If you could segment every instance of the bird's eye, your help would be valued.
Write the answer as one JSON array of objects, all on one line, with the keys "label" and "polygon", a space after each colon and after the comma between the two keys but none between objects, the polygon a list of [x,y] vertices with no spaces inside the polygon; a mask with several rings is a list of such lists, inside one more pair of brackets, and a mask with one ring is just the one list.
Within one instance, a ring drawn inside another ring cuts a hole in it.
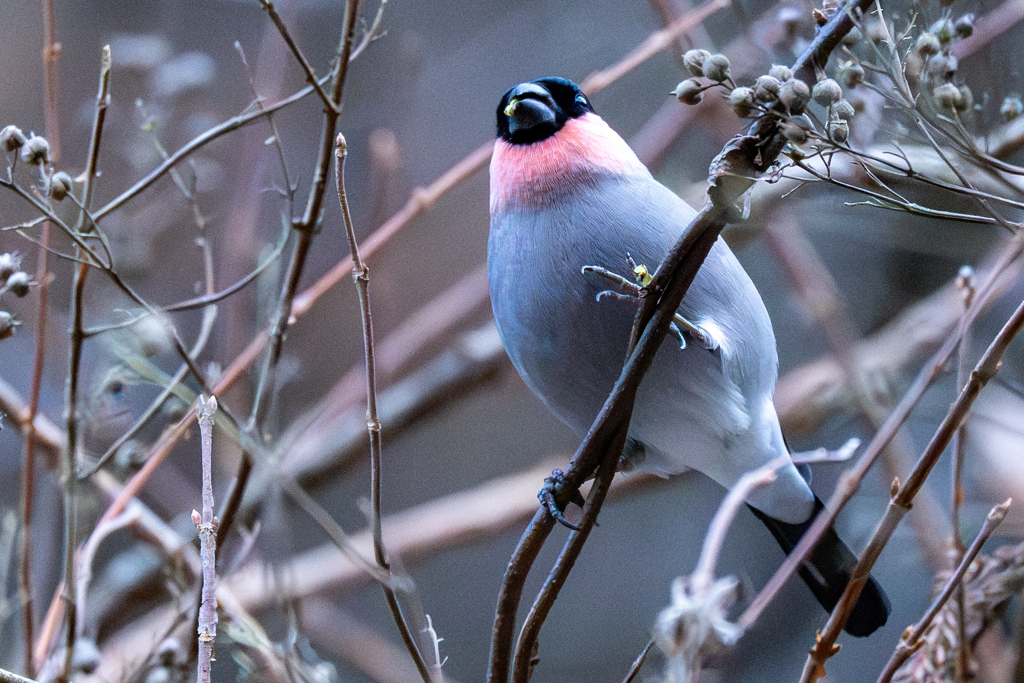
[{"label": "bird's eye", "polygon": [[575,99],[575,103],[580,104],[587,107],[588,103],[586,97],[582,94],[578,94]]}]

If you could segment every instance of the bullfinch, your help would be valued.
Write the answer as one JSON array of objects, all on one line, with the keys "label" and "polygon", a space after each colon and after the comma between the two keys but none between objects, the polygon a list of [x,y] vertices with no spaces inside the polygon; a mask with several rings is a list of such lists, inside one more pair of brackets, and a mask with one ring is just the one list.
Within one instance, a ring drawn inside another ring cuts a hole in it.
[{"label": "bullfinch", "polygon": [[[695,215],[694,209],[654,178],[624,140],[596,115],[587,96],[570,80],[549,77],[519,84],[503,94],[497,109],[497,138],[490,167],[489,287],[494,316],[507,353],[526,384],[560,420],[582,437],[588,431],[622,370],[637,304],[627,297],[598,296],[613,287],[601,275],[581,272],[585,265],[627,273],[627,258],[656,267]],[[697,469],[726,488],[734,486],[743,474],[789,454],[772,400],[777,376],[777,348],[770,319],[756,288],[725,242],[718,238],[678,309],[677,339],[665,339],[638,391],[622,462],[623,469],[642,467],[667,476]],[[823,506],[790,459],[770,484],[755,489],[746,502],[788,554]],[[820,603],[831,612],[849,580],[857,558],[831,528],[799,572]],[[867,636],[885,623],[891,606],[876,580],[869,577],[845,630],[854,636]]]}]

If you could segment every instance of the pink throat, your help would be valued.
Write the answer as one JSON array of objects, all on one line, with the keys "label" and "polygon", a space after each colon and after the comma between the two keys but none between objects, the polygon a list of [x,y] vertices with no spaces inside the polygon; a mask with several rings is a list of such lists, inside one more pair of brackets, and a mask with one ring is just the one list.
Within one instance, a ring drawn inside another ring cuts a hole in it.
[{"label": "pink throat", "polygon": [[531,144],[515,145],[500,139],[496,142],[490,168],[491,213],[512,204],[527,204],[544,201],[553,192],[564,190],[567,184],[586,182],[587,178],[597,174],[649,174],[647,170],[622,138],[597,115],[588,113],[580,117],[568,120],[560,131],[548,138]]}]

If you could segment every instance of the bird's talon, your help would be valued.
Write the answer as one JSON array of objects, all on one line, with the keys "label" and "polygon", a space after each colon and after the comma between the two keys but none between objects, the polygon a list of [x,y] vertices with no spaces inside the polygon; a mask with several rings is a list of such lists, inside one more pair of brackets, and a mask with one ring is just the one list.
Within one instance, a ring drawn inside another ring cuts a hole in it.
[{"label": "bird's talon", "polygon": [[563,512],[568,503],[573,503],[580,507],[584,506],[585,500],[578,488],[571,487],[566,480],[564,472],[557,468],[544,481],[544,486],[538,493],[538,497],[541,503],[556,521],[574,531],[579,531],[579,527],[568,521],[564,516]]},{"label": "bird's talon", "polygon": [[687,344],[683,333],[675,323],[671,323],[669,329],[671,334],[678,340],[681,350],[686,348]]}]

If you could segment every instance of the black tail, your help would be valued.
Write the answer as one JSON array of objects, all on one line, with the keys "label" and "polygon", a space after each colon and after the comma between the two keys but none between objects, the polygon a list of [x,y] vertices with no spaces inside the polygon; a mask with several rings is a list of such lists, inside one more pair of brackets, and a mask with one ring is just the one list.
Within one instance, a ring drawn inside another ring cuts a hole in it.
[{"label": "black tail", "polygon": [[[819,602],[830,613],[840,600],[858,559],[830,526],[811,555],[808,562],[800,567],[799,574]],[[874,578],[869,577],[844,628],[848,634],[858,637],[866,637],[886,623],[891,607],[887,596]],[[798,524],[788,524],[775,519],[752,507],[754,514],[766,525],[788,556],[820,511],[824,509],[824,505],[816,496],[814,513],[808,521]]]}]

